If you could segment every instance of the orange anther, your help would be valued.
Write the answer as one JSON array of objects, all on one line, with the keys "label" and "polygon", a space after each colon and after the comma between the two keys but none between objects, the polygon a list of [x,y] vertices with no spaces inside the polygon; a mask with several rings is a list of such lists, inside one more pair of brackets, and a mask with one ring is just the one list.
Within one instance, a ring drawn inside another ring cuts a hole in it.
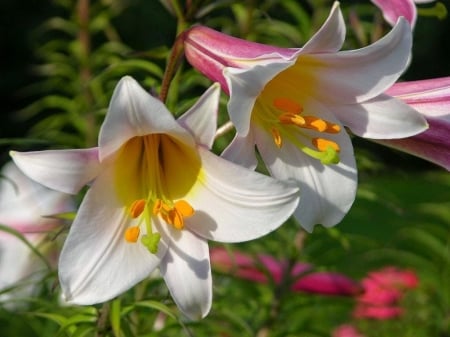
[{"label": "orange anther", "polygon": [[138,226],[134,226],[126,229],[124,236],[126,241],[131,243],[135,243],[138,239],[140,233],[140,229]]},{"label": "orange anther", "polygon": [[154,204],[152,212],[153,212],[153,215],[157,215],[160,213],[164,213],[169,211],[173,208],[167,204],[162,200],[161,199],[157,199]]},{"label": "orange anther", "polygon": [[282,139],[279,130],[277,128],[273,128],[272,127],[271,132],[275,145],[279,148],[281,148],[282,144]]},{"label": "orange anther", "polygon": [[167,222],[172,225],[177,229],[180,230],[184,228],[184,220],[183,216],[178,210],[174,208],[175,209],[170,210],[167,215]]},{"label": "orange anther", "polygon": [[312,144],[320,151],[326,151],[328,147],[334,148],[333,149],[337,152],[341,151],[339,146],[336,142],[322,138],[313,138],[312,140]]},{"label": "orange anther", "polygon": [[130,216],[133,218],[136,218],[140,216],[144,210],[146,205],[146,200],[144,199],[139,199],[137,200],[136,200],[131,204],[129,212],[130,212]]},{"label": "orange anther", "polygon": [[277,98],[273,100],[273,106],[285,112],[289,112],[295,114],[299,114],[303,111],[303,107],[298,103],[288,98],[284,98],[280,97],[282,98]]},{"label": "orange anther", "polygon": [[324,132],[326,130],[327,126],[327,122],[319,118],[312,116],[305,116],[304,118],[306,123],[303,127],[308,129],[312,129],[320,132]]},{"label": "orange anther", "polygon": [[323,132],[335,134],[333,133],[339,133],[341,129],[339,125],[338,124],[334,124],[329,122],[327,122],[327,127],[325,131]]},{"label": "orange anther", "polygon": [[187,217],[192,216],[195,212],[193,208],[187,201],[183,200],[178,200],[180,201],[175,202],[174,207],[183,217]]},{"label": "orange anther", "polygon": [[290,113],[282,113],[278,118],[281,124],[293,124],[298,126],[302,126],[305,124],[305,120],[302,116]]},{"label": "orange anther", "polygon": [[152,211],[153,215],[157,215],[160,212],[163,205],[163,204],[162,200],[158,199],[157,199],[154,204],[153,207]]}]

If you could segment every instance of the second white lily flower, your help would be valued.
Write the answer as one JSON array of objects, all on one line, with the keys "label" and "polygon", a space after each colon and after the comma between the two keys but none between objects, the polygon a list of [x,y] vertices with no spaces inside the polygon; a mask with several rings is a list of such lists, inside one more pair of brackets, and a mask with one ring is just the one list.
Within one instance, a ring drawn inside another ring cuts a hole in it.
[{"label": "second white lily flower", "polygon": [[272,176],[282,179],[295,179],[299,184],[302,198],[294,216],[306,230],[312,231],[314,224],[333,226],[342,220],[354,201],[357,187],[357,173],[352,144],[344,126],[349,128],[356,135],[367,138],[386,139],[409,137],[425,130],[427,126],[425,119],[416,111],[401,101],[382,93],[396,81],[408,65],[412,40],[410,25],[401,18],[391,32],[382,39],[373,44],[359,50],[339,51],[343,44],[345,35],[345,23],[336,1],[328,18],[317,33],[301,48],[281,48],[238,39],[202,26],[194,26],[183,35],[187,60],[195,67],[212,80],[220,82],[224,91],[230,95],[228,106],[230,118],[237,131],[236,137],[223,153],[223,157],[254,169],[257,163],[255,146]]}]

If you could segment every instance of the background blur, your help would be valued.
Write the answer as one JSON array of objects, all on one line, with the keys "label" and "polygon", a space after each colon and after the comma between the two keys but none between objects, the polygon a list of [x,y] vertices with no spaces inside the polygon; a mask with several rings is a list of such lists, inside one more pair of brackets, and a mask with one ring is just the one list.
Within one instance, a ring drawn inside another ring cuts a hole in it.
[{"label": "background blur", "polygon": [[[184,322],[171,301],[163,282],[157,278],[152,278],[112,302],[106,323],[100,327],[98,319],[104,306],[80,307],[60,307],[54,269],[43,282],[43,291],[24,308],[12,312],[0,307],[0,336],[320,336],[330,336],[335,328],[343,324],[352,324],[365,336],[427,336],[450,337],[450,178],[447,171],[422,160],[360,139],[354,139],[359,171],[360,186],[354,206],[342,223],[332,229],[316,228],[313,234],[304,234],[294,223],[287,223],[279,230],[258,241],[227,246],[230,251],[238,250],[247,254],[268,254],[280,260],[311,263],[317,270],[339,272],[360,282],[371,271],[390,266],[414,271],[419,280],[418,286],[406,292],[400,304],[405,312],[396,318],[380,320],[355,318],[352,313],[357,301],[355,297],[323,296],[306,293],[294,293],[274,282],[258,284],[221,272],[215,272],[213,309],[208,317],[197,323]],[[333,1],[254,0],[250,1],[187,1],[180,6],[190,5],[181,23],[167,1],[119,0],[53,0],[0,0],[0,115],[0,164],[7,163],[9,149],[23,150],[96,146],[97,133],[114,86],[122,75],[130,74],[151,91],[159,92],[168,53],[178,31],[197,22],[236,36],[265,43],[289,47],[301,46],[323,24]],[[401,80],[416,80],[450,75],[450,17],[440,21],[435,17],[419,16],[415,31],[412,63]],[[345,49],[363,47],[385,34],[390,28],[383,20],[379,11],[368,1],[343,1],[341,3],[348,29]],[[167,104],[175,114],[185,111],[210,83],[184,62],[172,82]],[[214,146],[218,153],[233,135],[228,135]],[[226,120],[226,97],[222,97],[221,122]],[[450,0],[440,1],[450,10]],[[432,4],[418,7],[430,8]]]}]

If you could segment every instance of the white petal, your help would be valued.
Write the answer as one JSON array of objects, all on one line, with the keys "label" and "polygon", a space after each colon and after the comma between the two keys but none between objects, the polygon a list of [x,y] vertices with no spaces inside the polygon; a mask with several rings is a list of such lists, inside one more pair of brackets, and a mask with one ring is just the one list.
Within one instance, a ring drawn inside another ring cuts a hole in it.
[{"label": "white petal", "polygon": [[[25,280],[30,275],[38,271],[45,271],[47,268],[41,259],[37,258],[29,247],[18,238],[6,232],[0,231],[0,291],[8,287],[13,286],[18,283]],[[44,238],[44,235],[27,235],[26,238],[31,244],[36,245]]]},{"label": "white petal", "polygon": [[98,148],[89,148],[91,149],[71,150],[56,150],[25,152],[19,152],[11,151],[10,154],[16,164],[28,177],[49,188],[69,194],[76,194],[85,185],[94,179],[100,169],[100,165],[98,159]]},{"label": "white petal", "polygon": [[255,150],[255,144],[253,138],[252,130],[250,128],[249,134],[244,137],[240,137],[237,133],[234,138],[221,154],[221,157],[232,162],[236,163],[249,169],[254,170],[257,166],[257,160]]},{"label": "white petal", "polygon": [[52,219],[42,217],[45,215],[50,215],[58,213],[73,211],[74,205],[69,195],[49,189],[25,176],[19,168],[12,162],[8,162],[3,168],[0,174],[0,223],[10,226],[23,233],[40,232],[52,229],[59,222]]},{"label": "white petal", "polygon": [[411,136],[426,130],[427,128],[427,123],[424,117],[411,107],[399,100],[386,95],[381,95],[373,99],[360,104],[342,105],[335,105],[333,111],[342,123],[350,128],[352,132],[361,137],[377,139],[386,139],[403,138]]},{"label": "white petal", "polygon": [[105,120],[101,128],[99,137],[100,155],[100,161],[116,151],[124,142],[133,137],[156,133],[165,133],[179,139],[183,142],[193,145],[193,140],[189,133],[177,123],[172,115],[161,101],[153,97],[142,88],[133,78],[125,75],[119,82],[114,91]]},{"label": "white petal", "polygon": [[210,311],[212,299],[212,280],[208,245],[207,241],[203,239],[186,229],[180,231],[173,228],[169,225],[163,225],[160,231],[165,231],[171,239],[170,247],[161,262],[160,269],[162,275],[178,308],[189,318],[193,320],[197,320],[206,316]]},{"label": "white petal", "polygon": [[[281,149],[277,148],[270,134],[260,129],[255,129],[255,138],[258,149],[264,162],[273,176],[280,179],[293,179],[299,183],[301,197],[299,205],[294,214],[301,226],[311,232],[315,224],[321,224],[327,227],[335,225],[340,222],[351,206],[355,198],[357,183],[357,173],[352,144],[348,135],[343,131],[337,134],[324,137],[334,141],[340,145],[340,164],[323,165],[320,161],[305,154],[290,142],[285,142]],[[338,122],[331,116],[317,106],[305,110],[320,111],[320,117],[334,123]]]},{"label": "white petal", "polygon": [[288,61],[280,59],[277,63],[276,61],[266,64],[257,64],[248,69],[225,68],[224,73],[230,92],[230,99],[228,105],[228,109],[231,120],[240,136],[246,136],[249,131],[250,125],[251,113],[256,99],[269,81],[279,73],[292,65],[295,61]]},{"label": "white petal", "polygon": [[346,27],[342,14],[339,7],[339,2],[335,2],[327,19],[323,25],[303,47],[301,52],[308,53],[327,53],[339,51],[345,41]]},{"label": "white petal", "polygon": [[204,171],[197,186],[193,188],[192,193],[186,197],[196,211],[192,217],[186,219],[187,227],[202,237],[223,242],[239,242],[258,238],[276,229],[287,220],[297,206],[299,197],[296,185],[286,182],[278,181],[267,176],[252,171],[225,160],[205,150],[199,149],[202,158]]},{"label": "white petal", "polygon": [[410,55],[412,40],[410,26],[402,17],[395,27],[384,37],[373,44],[361,49],[346,51],[342,51],[337,53],[315,54],[305,60],[299,59],[297,66],[302,68],[307,74],[311,74],[316,82],[314,96],[324,102],[346,104],[363,101],[374,97],[382,93],[393,84],[407,67]]},{"label": "white petal", "polygon": [[[32,297],[37,289],[41,284],[41,280],[48,273],[48,269],[41,259],[36,256],[23,242],[16,237],[6,233],[0,232],[0,292],[9,288],[7,292],[0,294],[0,300],[2,308],[10,310],[22,309],[20,299],[24,299]],[[43,236],[41,235],[27,235],[28,241],[36,246]]]},{"label": "white petal", "polygon": [[197,143],[202,145],[207,148],[211,148],[213,144],[217,125],[217,117],[220,94],[220,85],[216,82],[207,90],[191,108],[180,117],[177,120],[180,125],[189,130],[196,140]]},{"label": "white petal", "polygon": [[134,243],[128,243],[124,238],[124,232],[129,224],[124,208],[116,199],[111,169],[105,169],[86,194],[66,240],[59,260],[59,277],[65,300],[75,304],[94,304],[109,300],[127,290],[146,277],[158,266],[167,248],[163,240],[160,241],[157,254],[151,254],[140,242]]}]

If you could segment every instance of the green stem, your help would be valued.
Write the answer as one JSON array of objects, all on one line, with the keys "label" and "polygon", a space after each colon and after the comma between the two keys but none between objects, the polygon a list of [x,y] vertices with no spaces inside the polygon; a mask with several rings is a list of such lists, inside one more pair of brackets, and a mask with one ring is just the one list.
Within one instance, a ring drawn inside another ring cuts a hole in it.
[{"label": "green stem", "polygon": [[177,26],[177,36],[174,43],[170,54],[168,60],[164,75],[162,81],[160,93],[160,97],[161,101],[165,102],[167,100],[170,84],[176,73],[179,67],[181,59],[183,55],[184,49],[184,32],[187,26],[186,20],[182,9],[178,1],[175,0],[171,3],[178,21]]},{"label": "green stem", "polygon": [[162,81],[160,93],[160,97],[161,101],[165,102],[167,98],[169,90],[170,84],[179,66],[181,58],[183,54],[184,48],[183,44],[184,40],[183,34],[179,34],[176,39],[171,51]]},{"label": "green stem", "polygon": [[263,325],[256,333],[256,337],[267,337],[271,335],[271,331],[274,331],[279,320],[280,312],[285,300],[289,295],[292,284],[295,281],[292,277],[292,271],[296,263],[298,256],[303,249],[307,233],[300,229],[296,234],[294,240],[294,246],[295,250],[294,254],[289,254],[291,255],[287,262],[286,268],[284,268],[280,283],[275,286],[273,293],[273,298],[268,316]]},{"label": "green stem", "polygon": [[446,6],[442,3],[441,2],[437,2],[433,7],[422,8],[418,8],[417,11],[420,16],[427,16],[432,17],[434,16],[441,20],[445,19],[447,16],[447,10]]},{"label": "green stem", "polygon": [[77,4],[77,15],[79,22],[79,26],[78,39],[81,51],[80,56],[80,84],[82,87],[82,93],[86,106],[85,105],[86,113],[86,146],[92,146],[96,144],[96,129],[95,116],[92,110],[93,102],[94,100],[88,86],[92,77],[92,74],[89,63],[89,58],[91,50],[91,39],[89,30],[90,14],[90,0],[79,0]]},{"label": "green stem", "polygon": [[105,302],[100,310],[100,312],[99,317],[97,321],[97,326],[96,337],[101,337],[106,336],[109,329],[109,319],[108,321],[110,310],[110,302]]}]

